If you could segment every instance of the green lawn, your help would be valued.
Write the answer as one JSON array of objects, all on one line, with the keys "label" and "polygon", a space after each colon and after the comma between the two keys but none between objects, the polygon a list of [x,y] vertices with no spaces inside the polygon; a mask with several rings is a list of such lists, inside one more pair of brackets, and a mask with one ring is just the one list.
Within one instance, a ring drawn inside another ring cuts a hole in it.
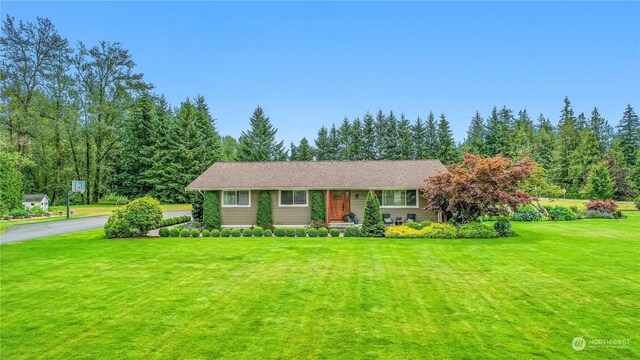
[{"label": "green lawn", "polygon": [[[120,208],[123,206],[109,205],[74,205],[69,208],[75,213],[69,217],[73,219],[109,215],[115,209]],[[57,215],[49,218],[44,217],[29,219],[18,219],[9,221],[5,220],[0,220],[0,234],[6,231],[7,227],[23,224],[35,223],[53,221],[66,220],[66,207],[62,206],[53,206],[49,209]],[[162,204],[163,211],[191,210],[191,204]],[[57,216],[58,211],[64,211],[64,216]]]},{"label": "green lawn", "polygon": [[[544,206],[545,205],[555,206],[558,205],[567,207],[574,206],[578,207],[579,209],[586,210],[585,205],[589,200],[571,199],[541,199],[540,204]],[[625,211],[636,211],[638,210],[633,202],[627,201],[617,201],[618,210]]]},{"label": "green lawn", "polygon": [[[531,358],[535,357],[640,358],[640,213],[634,212],[625,220],[586,220],[567,223],[514,223],[518,238],[483,240],[404,240],[329,238],[232,238],[104,240],[100,230],[0,246],[1,293],[0,355],[3,359],[26,358],[252,358]],[[628,345],[618,348],[589,346],[579,353],[572,349],[571,340],[579,335],[585,339],[628,340]]]}]

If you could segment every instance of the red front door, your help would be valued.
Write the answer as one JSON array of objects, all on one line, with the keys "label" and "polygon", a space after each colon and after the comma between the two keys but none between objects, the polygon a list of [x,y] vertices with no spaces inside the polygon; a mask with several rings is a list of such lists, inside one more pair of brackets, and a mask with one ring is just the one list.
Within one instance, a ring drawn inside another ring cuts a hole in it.
[{"label": "red front door", "polygon": [[342,221],[343,216],[350,211],[350,195],[349,191],[337,190],[330,191],[329,206],[329,221]]}]

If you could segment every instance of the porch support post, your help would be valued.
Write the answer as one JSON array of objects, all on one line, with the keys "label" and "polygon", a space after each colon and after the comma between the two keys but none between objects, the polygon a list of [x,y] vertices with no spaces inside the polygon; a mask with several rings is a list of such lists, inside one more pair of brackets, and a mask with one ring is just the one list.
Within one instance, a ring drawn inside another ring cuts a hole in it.
[{"label": "porch support post", "polygon": [[330,191],[328,190],[326,190],[325,205],[326,209],[325,214],[325,219],[328,226],[329,220],[329,207],[330,195]]}]

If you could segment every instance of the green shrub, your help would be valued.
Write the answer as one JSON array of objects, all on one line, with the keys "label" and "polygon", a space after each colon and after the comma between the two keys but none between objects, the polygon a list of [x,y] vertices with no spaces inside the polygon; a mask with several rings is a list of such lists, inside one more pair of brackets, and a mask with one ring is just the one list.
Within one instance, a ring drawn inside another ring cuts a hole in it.
[{"label": "green shrub", "polygon": [[635,205],[635,206],[639,211],[640,209],[640,195],[636,197],[634,201]]},{"label": "green shrub", "polygon": [[249,237],[253,236],[253,231],[249,228],[246,228],[241,231],[242,237]]},{"label": "green shrub", "polygon": [[361,231],[360,227],[356,226],[345,227],[344,237],[361,237]]},{"label": "green shrub", "polygon": [[264,229],[262,227],[258,226],[253,229],[253,236],[258,237],[262,237],[264,234]]},{"label": "green shrub", "polygon": [[273,235],[272,230],[270,229],[266,229],[264,232],[264,236],[267,237],[272,237]]},{"label": "green shrub", "polygon": [[615,217],[613,213],[596,210],[587,210],[584,215],[585,220],[586,219],[615,219]]},{"label": "green shrub", "polygon": [[111,194],[105,196],[99,200],[98,204],[103,205],[125,205],[129,203],[129,199],[125,196],[119,195],[115,193],[111,193]]},{"label": "green shrub", "polygon": [[105,233],[106,238],[122,238],[131,237],[136,235],[136,231],[131,229],[131,225],[126,218],[124,209],[115,209],[109,217],[104,227]]},{"label": "green shrub", "polygon": [[365,206],[363,224],[362,222],[361,230],[362,236],[369,237],[380,237],[384,236],[385,231],[385,227],[380,209],[380,205],[378,200],[376,196],[372,196],[371,192],[368,190]]},{"label": "green shrub", "polygon": [[204,229],[202,232],[202,236],[205,237],[209,237],[211,236],[211,232],[207,229]]},{"label": "green shrub", "polygon": [[279,237],[283,237],[286,236],[286,232],[284,228],[276,228],[274,231],[275,236]]},{"label": "green shrub", "polygon": [[494,238],[498,236],[497,231],[480,223],[469,223],[461,226],[457,231],[457,237],[462,238]]},{"label": "green shrub", "polygon": [[428,238],[455,238],[456,234],[456,230],[455,226],[448,224],[433,223],[433,224],[420,230],[420,236]]},{"label": "green shrub", "polygon": [[327,237],[329,232],[328,229],[323,227],[318,229],[318,236],[321,237]]},{"label": "green shrub", "polygon": [[198,237],[200,236],[200,232],[199,229],[195,229],[195,228],[191,230],[191,236],[194,237]]},{"label": "green shrub", "polygon": [[219,198],[219,193],[216,191],[208,191],[204,193],[203,208],[203,219],[202,223],[203,227],[210,230],[217,229],[221,228],[221,216]]},{"label": "green shrub", "polygon": [[257,213],[256,224],[263,228],[267,228],[273,225],[271,196],[268,191],[261,191],[259,195]]},{"label": "green shrub", "polygon": [[180,229],[178,228],[173,228],[169,231],[170,237],[179,237],[180,235]]},{"label": "green shrub", "polygon": [[555,206],[557,207],[550,208],[548,212],[550,217],[551,217],[551,220],[556,221],[571,221],[576,220],[576,213],[575,213],[568,208],[561,206]]},{"label": "green shrub", "polygon": [[10,210],[8,215],[11,216],[15,217],[20,216],[27,216],[29,215],[29,211],[27,209],[23,208],[20,208],[16,209]]},{"label": "green shrub", "polygon": [[286,228],[285,229],[285,233],[287,237],[295,237],[295,229],[290,227]]},{"label": "green shrub", "polygon": [[612,200],[591,200],[585,204],[586,209],[588,210],[592,210],[602,212],[614,213],[617,209],[617,204]]},{"label": "green shrub", "polygon": [[511,236],[513,235],[510,222],[506,219],[505,218],[501,218],[494,223],[494,228],[496,232],[499,237],[506,237]]},{"label": "green shrub", "polygon": [[314,228],[309,228],[308,232],[308,236],[311,237],[317,237],[318,235],[318,229]]},{"label": "green shrub", "polygon": [[339,237],[340,235],[340,230],[335,228],[331,228],[333,229],[330,229],[330,233],[331,237]]},{"label": "green shrub", "polygon": [[231,236],[234,237],[240,237],[242,234],[241,230],[236,228],[235,228],[231,230]]},{"label": "green shrub", "polygon": [[163,227],[159,229],[159,236],[162,237],[168,237],[170,232],[168,228],[167,227]]},{"label": "green shrub", "polygon": [[313,191],[311,198],[311,216],[310,218],[312,222],[316,221],[322,223],[326,223],[326,210],[325,191]]},{"label": "green shrub", "polygon": [[29,213],[33,215],[44,215],[47,213],[39,206],[34,206],[29,209],[28,210]]},{"label": "green shrub", "polygon": [[221,235],[221,237],[230,237],[231,233],[231,229],[227,228],[223,228],[220,233]]},{"label": "green shrub", "polygon": [[295,233],[296,237],[305,237],[307,236],[307,232],[305,228],[301,227],[295,229]]},{"label": "green shrub", "polygon": [[181,237],[189,237],[191,235],[191,231],[187,229],[182,229],[181,232]]},{"label": "green shrub", "polygon": [[525,206],[519,206],[516,212],[513,217],[513,220],[516,221],[533,222],[542,220],[542,214],[534,207],[530,205]]},{"label": "green shrub", "polygon": [[211,237],[220,237],[221,235],[221,231],[217,229],[213,229],[212,231],[211,229]]},{"label": "green shrub", "polygon": [[425,221],[419,222],[408,222],[404,224],[404,225],[413,229],[419,230],[424,228],[430,226],[433,222],[426,220]]},{"label": "green shrub", "polygon": [[149,230],[158,228],[160,223],[163,218],[163,213],[158,200],[150,197],[143,197],[134,200],[124,207],[124,217],[129,224],[129,227],[136,229],[139,235],[145,235]]},{"label": "green shrub", "polygon": [[159,226],[162,227],[169,226],[181,223],[189,222],[192,218],[188,215],[182,215],[184,216],[179,216],[170,218],[162,219],[160,222]]}]

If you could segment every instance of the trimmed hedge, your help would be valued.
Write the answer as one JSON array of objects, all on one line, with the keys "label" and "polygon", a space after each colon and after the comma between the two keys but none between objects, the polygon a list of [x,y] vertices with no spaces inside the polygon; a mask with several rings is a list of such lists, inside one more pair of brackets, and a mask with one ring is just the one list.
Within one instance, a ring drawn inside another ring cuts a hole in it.
[{"label": "trimmed hedge", "polygon": [[241,230],[236,228],[235,228],[231,230],[231,236],[234,237],[240,237],[242,234]]},{"label": "trimmed hedge", "polygon": [[159,236],[162,237],[169,237],[170,231],[167,227],[163,227],[159,229]]},{"label": "trimmed hedge", "polygon": [[301,227],[295,229],[295,233],[296,237],[305,237],[307,236],[307,232],[305,228]]},{"label": "trimmed hedge", "polygon": [[326,220],[326,210],[325,191],[313,191],[311,197],[311,214],[310,219],[313,223],[315,221],[324,223]]},{"label": "trimmed hedge", "polygon": [[335,228],[331,228],[333,229],[330,229],[330,233],[331,237],[339,237],[340,235],[340,230]]},{"label": "trimmed hedge", "polygon": [[182,238],[183,237],[189,237],[191,234],[190,230],[186,229],[182,229],[180,234]]},{"label": "trimmed hedge", "polygon": [[419,222],[406,222],[404,225],[411,228],[418,230],[422,229],[431,225],[433,222],[426,220],[427,221]]},{"label": "trimmed hedge", "polygon": [[266,229],[264,232],[264,237],[272,237],[273,235],[272,230],[270,229]]},{"label": "trimmed hedge", "polygon": [[227,228],[223,228],[220,233],[221,237],[230,237],[231,233],[231,229]]},{"label": "trimmed hedge", "polygon": [[221,214],[220,209],[219,196],[217,191],[209,191],[204,193],[203,210],[203,227],[210,230],[217,229],[221,228]]},{"label": "trimmed hedge", "polygon": [[254,228],[252,232],[253,236],[258,237],[262,237],[264,234],[264,229],[262,227],[258,226]]},{"label": "trimmed hedge", "polygon": [[317,237],[318,235],[318,229],[314,228],[309,228],[307,233],[309,237]]},{"label": "trimmed hedge", "polygon": [[429,226],[418,230],[403,225],[401,226],[391,226],[385,231],[385,236],[389,238],[455,238],[457,230],[453,225],[434,223]]},{"label": "trimmed hedge", "polygon": [[176,228],[172,228],[169,232],[170,237],[179,237],[180,235],[180,229]]},{"label": "trimmed hedge", "polygon": [[162,219],[159,226],[161,227],[165,227],[188,222],[192,219],[189,215],[182,215],[184,216],[179,216],[170,218]]},{"label": "trimmed hedge", "polygon": [[266,228],[273,226],[272,207],[271,196],[268,191],[260,191],[257,208],[257,214],[256,223],[259,227]]},{"label": "trimmed hedge", "polygon": [[327,237],[329,232],[327,228],[323,227],[318,229],[318,236],[321,237]]},{"label": "trimmed hedge", "polygon": [[123,216],[132,228],[137,230],[137,235],[145,236],[148,231],[159,227],[163,217],[163,213],[159,201],[151,197],[143,197],[134,200],[124,207]]},{"label": "trimmed hedge", "polygon": [[286,236],[286,232],[284,228],[276,228],[274,231],[275,236],[278,237],[282,237]]},{"label": "trimmed hedge", "polygon": [[200,232],[199,229],[195,229],[195,228],[191,230],[191,237],[198,237],[200,236]]},{"label": "trimmed hedge", "polygon": [[204,229],[202,232],[202,236],[205,237],[209,237],[211,236],[211,232],[207,229]]},{"label": "trimmed hedge", "polygon": [[294,228],[288,227],[289,228],[285,228],[285,233],[287,237],[295,237],[295,235],[296,233]]},{"label": "trimmed hedge", "polygon": [[220,237],[221,233],[221,231],[217,229],[213,229],[212,231],[211,229],[211,237]]},{"label": "trimmed hedge", "polygon": [[249,237],[253,236],[253,232],[250,228],[246,228],[242,230],[242,237]]},{"label": "trimmed hedge", "polygon": [[360,237],[362,236],[360,227],[356,226],[345,227],[344,237]]},{"label": "trimmed hedge", "polygon": [[492,228],[485,226],[480,223],[468,223],[470,224],[465,224],[458,228],[457,233],[457,238],[493,238],[498,237],[498,233]]}]

